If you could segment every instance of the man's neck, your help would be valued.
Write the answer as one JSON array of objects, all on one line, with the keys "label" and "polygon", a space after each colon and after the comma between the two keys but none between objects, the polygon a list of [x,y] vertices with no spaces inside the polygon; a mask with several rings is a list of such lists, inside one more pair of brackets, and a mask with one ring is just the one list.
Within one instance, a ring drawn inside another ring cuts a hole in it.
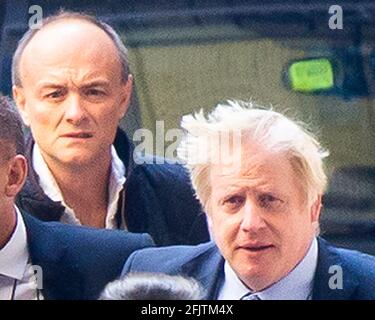
[{"label": "man's neck", "polygon": [[4,212],[0,213],[1,218],[0,225],[0,250],[8,243],[15,229],[17,223],[17,219],[15,211],[13,206],[9,206],[9,208],[4,207],[0,209]]},{"label": "man's neck", "polygon": [[106,213],[108,202],[108,189],[111,170],[111,154],[109,149],[108,153],[90,163],[84,165],[76,166],[60,164],[55,161],[48,161],[48,158],[44,158],[61,191],[65,203],[73,209],[77,217],[83,225],[99,227],[104,227]]}]

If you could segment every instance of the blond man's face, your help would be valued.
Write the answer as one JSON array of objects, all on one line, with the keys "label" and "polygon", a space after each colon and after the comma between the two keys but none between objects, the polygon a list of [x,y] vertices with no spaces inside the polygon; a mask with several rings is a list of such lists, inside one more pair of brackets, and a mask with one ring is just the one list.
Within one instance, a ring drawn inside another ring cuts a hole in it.
[{"label": "blond man's face", "polygon": [[212,166],[210,173],[210,183],[212,191],[209,203],[208,217],[212,233],[217,245],[226,261],[230,264],[240,279],[250,288],[254,290],[261,290],[273,284],[289,273],[302,259],[307,252],[315,233],[319,217],[320,203],[320,198],[311,206],[306,205],[305,196],[302,191],[297,177],[285,155],[268,152],[258,145],[249,143],[242,151],[241,162],[223,166],[218,164]]}]

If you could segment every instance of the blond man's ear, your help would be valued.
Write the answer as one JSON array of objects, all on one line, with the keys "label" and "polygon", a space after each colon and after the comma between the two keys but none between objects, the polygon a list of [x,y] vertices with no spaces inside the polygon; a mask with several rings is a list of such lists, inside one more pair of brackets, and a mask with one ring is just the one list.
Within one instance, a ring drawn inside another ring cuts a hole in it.
[{"label": "blond man's ear", "polygon": [[322,204],[322,195],[318,195],[317,199],[314,201],[310,208],[310,214],[312,225],[314,226],[317,236],[320,232],[320,226],[319,221],[321,212]]}]

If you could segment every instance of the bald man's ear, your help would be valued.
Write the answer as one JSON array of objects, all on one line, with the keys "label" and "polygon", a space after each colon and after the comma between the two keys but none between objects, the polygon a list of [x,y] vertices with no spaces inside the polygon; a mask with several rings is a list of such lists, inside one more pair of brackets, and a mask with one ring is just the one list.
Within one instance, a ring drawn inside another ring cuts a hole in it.
[{"label": "bald man's ear", "polygon": [[12,88],[13,98],[16,103],[18,110],[21,116],[23,121],[26,126],[29,126],[29,121],[27,113],[25,109],[26,101],[23,88],[15,85]]},{"label": "bald man's ear", "polygon": [[120,120],[124,117],[129,107],[131,101],[131,97],[133,88],[133,77],[130,73],[126,82],[126,83],[123,84],[122,89],[122,98],[120,102],[120,108],[121,106],[120,115]]},{"label": "bald man's ear", "polygon": [[16,197],[16,196],[22,188],[25,182],[27,175],[27,162],[26,158],[22,155],[17,155],[9,160],[9,165],[7,174],[8,180],[5,188],[5,192],[6,196],[11,197]]}]

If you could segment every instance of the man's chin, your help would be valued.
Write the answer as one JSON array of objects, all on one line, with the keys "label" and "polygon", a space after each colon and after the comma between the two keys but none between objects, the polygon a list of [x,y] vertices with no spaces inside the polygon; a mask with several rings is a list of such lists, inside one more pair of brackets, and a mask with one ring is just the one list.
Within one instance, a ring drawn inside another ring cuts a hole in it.
[{"label": "man's chin", "polygon": [[[68,147],[62,145],[59,149],[55,148],[54,152],[54,156],[52,156],[55,160],[66,165],[72,164],[73,165],[86,164],[94,162],[99,159],[104,159],[105,151],[97,146],[86,144],[78,145],[72,145]],[[110,148],[107,149],[110,150]]]},{"label": "man's chin", "polygon": [[236,273],[243,282],[247,284],[249,283],[256,284],[256,287],[260,287],[261,285],[266,284],[270,281],[271,275],[276,267],[275,264],[275,259],[267,255],[255,255],[252,253],[244,252],[246,253],[237,256],[238,260],[231,261],[230,264]]},{"label": "man's chin", "polygon": [[268,287],[274,283],[272,275],[268,272],[267,273],[267,268],[263,266],[264,267],[255,267],[251,270],[243,270],[238,272],[237,274],[241,281],[250,289],[254,291],[260,291]]},{"label": "man's chin", "polygon": [[56,157],[56,161],[60,163],[60,164],[64,166],[82,170],[84,168],[88,166],[96,164],[99,158],[98,156],[93,156],[93,155],[86,152],[78,152],[74,154],[59,155],[61,156]]}]

